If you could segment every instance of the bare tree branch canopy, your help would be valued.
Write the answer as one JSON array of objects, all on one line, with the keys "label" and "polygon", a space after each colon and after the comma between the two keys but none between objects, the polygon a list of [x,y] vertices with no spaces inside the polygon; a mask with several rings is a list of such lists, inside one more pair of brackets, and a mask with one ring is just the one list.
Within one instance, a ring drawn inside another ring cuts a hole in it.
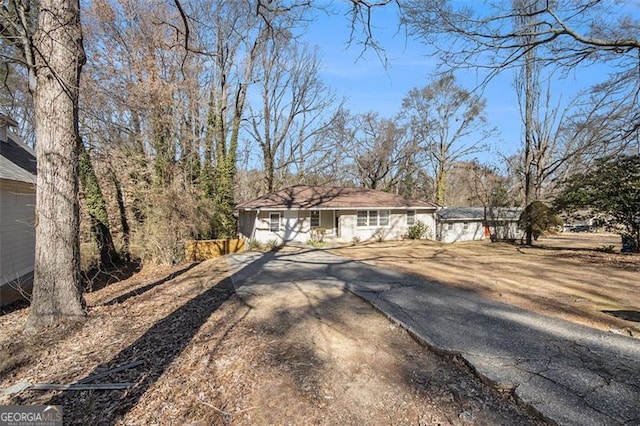
[{"label": "bare tree branch canopy", "polygon": [[485,148],[489,138],[495,133],[488,128],[484,114],[485,101],[458,85],[453,74],[445,74],[425,87],[412,89],[403,100],[401,116],[407,120],[413,137],[420,148],[425,154],[436,182],[436,202],[444,206],[446,198],[446,175],[454,163]]},{"label": "bare tree branch canopy", "polygon": [[[319,78],[320,61],[314,51],[308,51],[308,46],[300,44],[285,30],[266,41],[258,54],[258,69],[255,74],[256,84],[262,102],[260,108],[250,107],[249,126],[248,132],[259,147],[262,155],[265,177],[265,191],[270,192],[284,182],[284,178],[295,163],[304,170],[305,158],[314,158],[318,147],[311,144],[315,135],[323,130],[323,114],[334,104],[334,97]],[[277,174],[281,176],[276,183]]]},{"label": "bare tree branch canopy", "polygon": [[417,153],[416,147],[408,137],[407,129],[393,120],[380,118],[377,113],[370,112],[350,117],[348,126],[353,139],[350,142],[351,156],[354,166],[354,176],[361,185],[368,188],[392,192],[397,192],[398,185],[407,172],[411,160]]},{"label": "bare tree branch canopy", "polygon": [[[624,3],[612,11],[612,2],[600,0],[569,0],[547,1],[525,0],[518,8],[507,2],[498,2],[492,6],[483,3],[473,7],[464,2],[425,0],[410,0],[402,2],[405,23],[411,27],[414,34],[433,44],[445,62],[454,65],[471,65],[489,68],[502,68],[518,63],[530,49],[539,47],[544,49],[540,54],[540,60],[549,61],[566,66],[576,65],[583,61],[613,60],[623,64],[637,64],[640,41],[637,37],[640,21],[637,4]],[[534,24],[526,28],[514,24],[521,19],[531,20]],[[445,37],[450,41],[453,34],[456,43],[436,43]]]},{"label": "bare tree branch canopy", "polygon": [[[608,69],[608,80],[591,89],[592,111],[584,114],[600,117],[608,130],[607,138],[614,138],[623,144],[636,138],[640,124],[640,10],[640,3],[632,1],[615,2],[600,0],[525,0],[517,2],[497,2],[491,6],[481,2],[474,6],[465,2],[426,0],[409,0],[401,2],[403,21],[410,29],[410,33],[427,43],[448,69],[473,68],[486,71],[486,81],[506,69],[520,66],[535,49],[535,61],[539,66],[550,67],[564,73],[575,68],[604,63]],[[526,27],[517,23],[528,21]]]}]

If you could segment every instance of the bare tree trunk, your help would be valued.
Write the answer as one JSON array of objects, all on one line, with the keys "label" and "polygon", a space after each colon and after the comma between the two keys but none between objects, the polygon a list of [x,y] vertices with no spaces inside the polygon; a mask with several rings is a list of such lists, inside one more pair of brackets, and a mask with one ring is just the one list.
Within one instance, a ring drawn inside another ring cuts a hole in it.
[{"label": "bare tree trunk", "polygon": [[271,145],[262,145],[263,157],[264,177],[264,181],[266,193],[270,193],[274,191],[275,174],[274,159],[273,154],[271,150]]},{"label": "bare tree trunk", "polygon": [[[530,47],[524,52],[523,59],[524,61],[521,80],[524,102],[524,115],[525,137],[524,145],[524,193],[525,197],[524,204],[525,210],[537,198],[533,180],[534,154],[535,145],[534,134],[536,124],[534,114],[539,105],[538,81],[539,75],[536,59],[535,43],[537,26],[535,12],[537,8],[537,0],[530,3],[519,0],[514,0],[513,4],[518,11],[522,12],[522,15],[517,15],[516,22],[522,33],[523,42]],[[531,216],[529,215],[525,225],[525,245],[532,245],[533,239]]]},{"label": "bare tree trunk", "polygon": [[[533,75],[530,51],[525,56],[525,134],[524,163],[525,182],[524,185],[525,199],[524,204],[526,209],[532,201],[532,160],[533,128],[533,96],[532,83]],[[525,245],[532,245],[533,241],[532,236],[532,225],[531,220],[527,220],[525,228]]]},{"label": "bare tree trunk", "polygon": [[31,81],[34,98],[38,168],[37,181],[35,268],[34,277],[34,286],[30,313],[26,327],[33,328],[57,323],[63,320],[84,318],[85,314],[80,284],[79,263],[78,151],[78,91],[80,72],[85,59],[82,40],[78,1],[41,0],[39,9],[38,28],[33,40],[37,54],[36,58],[35,78]]},{"label": "bare tree trunk", "polygon": [[441,161],[437,168],[436,185],[436,203],[444,207],[446,200],[446,173],[445,168],[444,161]]},{"label": "bare tree trunk", "polygon": [[126,211],[122,189],[120,182],[114,170],[111,168],[111,178],[114,184],[118,206],[119,216],[122,229],[123,242],[122,251],[122,258],[125,262],[129,262],[131,260],[130,253],[130,227],[127,218]]},{"label": "bare tree trunk", "polygon": [[106,204],[98,179],[95,173],[91,159],[82,142],[79,142],[79,171],[80,185],[84,194],[84,202],[89,215],[91,224],[90,229],[97,243],[100,254],[100,267],[113,267],[120,263],[120,257],[115,247],[110,229]]}]

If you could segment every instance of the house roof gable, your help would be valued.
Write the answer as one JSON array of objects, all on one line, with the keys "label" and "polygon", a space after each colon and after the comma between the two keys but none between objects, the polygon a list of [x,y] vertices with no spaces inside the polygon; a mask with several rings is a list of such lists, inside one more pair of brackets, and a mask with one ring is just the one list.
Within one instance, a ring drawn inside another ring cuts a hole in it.
[{"label": "house roof gable", "polygon": [[413,208],[436,209],[437,205],[426,201],[406,198],[398,195],[364,188],[346,187],[327,187],[298,185],[268,194],[250,201],[245,202],[238,205],[238,210],[299,210],[377,208]]},{"label": "house roof gable", "polygon": [[28,148],[8,137],[6,141],[0,141],[0,179],[4,179],[29,183],[35,183],[37,170],[36,162],[36,158],[33,152]]}]

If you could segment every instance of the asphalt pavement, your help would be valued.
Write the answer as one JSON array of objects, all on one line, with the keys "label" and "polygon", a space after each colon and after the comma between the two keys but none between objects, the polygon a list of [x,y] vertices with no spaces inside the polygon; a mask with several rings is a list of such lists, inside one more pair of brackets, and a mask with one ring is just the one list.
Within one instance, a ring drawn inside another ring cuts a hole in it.
[{"label": "asphalt pavement", "polygon": [[365,299],[390,318],[435,350],[462,356],[478,375],[504,389],[511,389],[516,397],[550,421],[563,425],[640,425],[640,339],[609,333],[527,311],[516,307],[485,299],[472,292],[450,287],[409,274],[385,269],[335,255],[324,250],[289,249],[265,254],[252,252],[233,255],[228,259],[236,271],[232,278],[238,294],[245,297],[266,292],[282,283],[311,280],[319,284],[340,286]]}]

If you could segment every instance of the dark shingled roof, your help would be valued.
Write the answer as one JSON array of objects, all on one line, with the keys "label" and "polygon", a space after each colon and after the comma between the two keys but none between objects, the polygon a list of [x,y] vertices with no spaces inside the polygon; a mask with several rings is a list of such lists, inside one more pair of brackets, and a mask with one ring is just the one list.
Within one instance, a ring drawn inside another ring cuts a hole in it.
[{"label": "dark shingled roof", "polygon": [[27,147],[19,143],[8,137],[6,142],[0,140],[0,179],[12,180],[29,183],[35,183],[36,179],[36,158],[33,152]]},{"label": "dark shingled roof", "polygon": [[425,201],[407,198],[397,195],[364,188],[356,188],[308,186],[299,185],[291,187],[265,195],[256,199],[239,204],[237,209],[244,210],[264,210],[333,209],[370,208],[418,208],[435,209],[438,205]]},{"label": "dark shingled roof", "polygon": [[[452,207],[450,208],[442,208],[437,213],[440,219],[445,220],[484,220],[485,214],[485,209],[482,207]],[[518,220],[522,209],[516,208],[490,208],[487,212],[488,219],[514,220]]]}]

